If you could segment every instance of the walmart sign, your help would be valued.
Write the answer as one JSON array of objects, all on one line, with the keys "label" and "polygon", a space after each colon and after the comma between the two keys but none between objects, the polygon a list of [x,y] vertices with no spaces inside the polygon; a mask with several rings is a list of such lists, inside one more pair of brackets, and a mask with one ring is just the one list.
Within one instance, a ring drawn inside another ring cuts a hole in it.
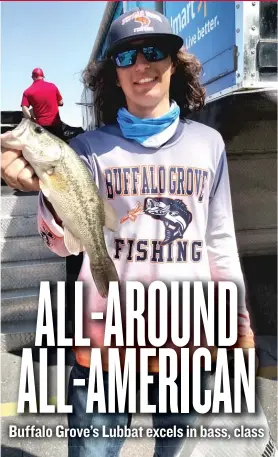
[{"label": "walmart sign", "polygon": [[235,45],[235,2],[223,1],[189,1],[187,2],[165,1],[165,13],[171,24],[174,33],[179,34],[184,40],[185,47],[199,58],[204,68],[203,83],[207,85],[207,93],[211,94],[215,92],[226,88],[235,84],[235,54],[236,50]]}]

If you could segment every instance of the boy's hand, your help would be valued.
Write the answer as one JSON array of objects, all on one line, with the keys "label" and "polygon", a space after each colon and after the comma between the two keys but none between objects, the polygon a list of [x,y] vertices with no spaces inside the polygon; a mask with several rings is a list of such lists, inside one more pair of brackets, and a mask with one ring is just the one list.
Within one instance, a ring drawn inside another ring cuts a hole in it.
[{"label": "boy's hand", "polygon": [[39,180],[30,164],[25,160],[22,154],[22,151],[14,150],[10,150],[3,148],[1,158],[1,177],[6,183],[9,187],[14,188],[20,190],[24,192],[39,191],[40,189],[39,184]]}]

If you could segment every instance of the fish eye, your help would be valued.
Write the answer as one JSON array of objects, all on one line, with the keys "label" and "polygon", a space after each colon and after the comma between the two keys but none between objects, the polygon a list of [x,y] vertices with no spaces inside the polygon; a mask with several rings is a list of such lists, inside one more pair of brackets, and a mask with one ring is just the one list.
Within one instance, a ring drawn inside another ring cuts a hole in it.
[{"label": "fish eye", "polygon": [[36,131],[34,132],[41,134],[39,133],[43,133],[43,128],[40,126],[36,126],[34,130]]}]

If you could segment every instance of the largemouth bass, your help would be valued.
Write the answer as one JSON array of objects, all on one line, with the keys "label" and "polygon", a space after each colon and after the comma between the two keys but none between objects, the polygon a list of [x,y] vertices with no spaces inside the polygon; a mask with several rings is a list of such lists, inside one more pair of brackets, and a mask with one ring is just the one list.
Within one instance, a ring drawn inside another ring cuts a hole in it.
[{"label": "largemouth bass", "polygon": [[104,236],[104,226],[113,231],[117,231],[118,223],[114,210],[107,201],[101,198],[97,187],[85,164],[71,148],[63,141],[51,134],[42,127],[27,119],[23,119],[15,129],[0,135],[2,147],[21,150],[24,158],[33,168],[39,179],[41,189],[44,195],[51,204],[59,217],[62,221],[65,245],[71,254],[77,255],[84,250],[88,253],[93,278],[99,293],[103,297],[108,297],[109,281],[120,281],[114,264],[107,251]]}]

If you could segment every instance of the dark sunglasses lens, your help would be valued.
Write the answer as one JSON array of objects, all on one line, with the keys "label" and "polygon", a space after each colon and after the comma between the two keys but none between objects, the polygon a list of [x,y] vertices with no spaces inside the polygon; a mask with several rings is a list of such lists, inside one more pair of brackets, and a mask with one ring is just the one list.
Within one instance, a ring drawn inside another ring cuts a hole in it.
[{"label": "dark sunglasses lens", "polygon": [[117,53],[114,58],[114,60],[117,66],[122,68],[131,66],[135,64],[137,55],[138,52],[142,52],[145,58],[150,62],[154,62],[159,61],[164,59],[168,56],[168,52],[162,49],[155,46],[147,46],[149,47],[144,47],[140,49],[133,49]]},{"label": "dark sunglasses lens", "polygon": [[159,61],[162,60],[167,57],[168,53],[164,50],[160,49],[156,47],[150,46],[151,47],[146,47],[142,48],[142,51],[146,59],[147,60],[151,62]]},{"label": "dark sunglasses lens", "polygon": [[117,54],[116,54],[115,58],[115,62],[118,67],[126,67],[130,66],[134,64],[136,60],[136,56],[137,52],[136,50],[127,50],[129,51],[124,51]]}]

